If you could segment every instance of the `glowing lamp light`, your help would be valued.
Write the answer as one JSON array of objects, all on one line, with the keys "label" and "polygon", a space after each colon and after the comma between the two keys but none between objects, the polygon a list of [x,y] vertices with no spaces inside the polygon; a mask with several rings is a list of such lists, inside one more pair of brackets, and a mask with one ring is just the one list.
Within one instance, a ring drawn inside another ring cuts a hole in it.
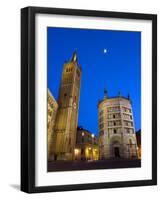
[{"label": "glowing lamp light", "polygon": [[79,152],[79,150],[78,149],[74,149],[75,154],[77,155]]},{"label": "glowing lamp light", "polygon": [[92,138],[94,138],[94,134],[92,134]]}]

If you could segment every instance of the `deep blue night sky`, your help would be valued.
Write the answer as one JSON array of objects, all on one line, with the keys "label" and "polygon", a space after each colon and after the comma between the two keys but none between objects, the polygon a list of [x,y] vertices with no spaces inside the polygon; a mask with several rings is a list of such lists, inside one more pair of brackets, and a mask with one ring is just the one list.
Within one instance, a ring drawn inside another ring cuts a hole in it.
[{"label": "deep blue night sky", "polygon": [[[106,30],[94,30],[66,28],[58,28],[48,27],[47,31],[48,33],[48,43],[47,41],[48,49],[48,87],[57,101],[59,87],[64,61],[70,60],[75,49],[77,51],[78,61],[82,68],[82,75],[80,97],[79,110],[78,125],[98,135],[98,112],[97,108],[98,100],[103,98],[104,92],[104,88],[107,88],[109,96],[116,96],[120,90],[121,94],[127,98],[128,92],[132,100],[133,111],[136,131],[141,128],[141,33],[139,32],[116,31]],[[105,54],[104,49],[108,49]]]}]

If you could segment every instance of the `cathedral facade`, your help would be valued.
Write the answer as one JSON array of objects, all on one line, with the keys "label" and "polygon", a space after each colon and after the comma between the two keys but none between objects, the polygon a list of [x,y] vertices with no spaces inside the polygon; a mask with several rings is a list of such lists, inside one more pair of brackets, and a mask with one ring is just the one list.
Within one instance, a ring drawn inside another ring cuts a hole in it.
[{"label": "cathedral facade", "polygon": [[54,142],[54,134],[53,130],[54,132],[55,121],[58,108],[58,105],[55,99],[51,93],[49,89],[48,89],[47,93],[48,107],[48,120],[47,124],[48,130],[47,128],[48,132],[48,160],[51,161],[54,159],[54,150],[53,152],[54,146],[53,147]]},{"label": "cathedral facade", "polygon": [[76,141],[76,137],[78,118],[78,112],[79,102],[80,92],[81,70],[80,66],[78,64],[76,52],[75,51],[70,61],[64,63],[59,91],[58,102],[58,108],[55,123],[54,130],[54,149],[54,160],[73,160],[74,158],[74,149]]},{"label": "cathedral facade", "polygon": [[136,158],[138,157],[137,152],[137,144],[135,130],[133,115],[132,110],[131,101],[129,95],[127,98],[123,97],[122,97],[120,93],[115,97],[108,97],[107,92],[105,89],[104,94],[104,99],[98,103],[99,123],[99,158],[102,159],[120,158],[131,159]]}]

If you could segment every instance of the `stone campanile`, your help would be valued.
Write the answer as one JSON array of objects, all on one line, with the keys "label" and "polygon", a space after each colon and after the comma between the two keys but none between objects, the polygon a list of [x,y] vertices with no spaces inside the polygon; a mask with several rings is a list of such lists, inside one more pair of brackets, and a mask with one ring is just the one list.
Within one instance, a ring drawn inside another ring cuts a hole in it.
[{"label": "stone campanile", "polygon": [[73,160],[74,158],[74,149],[76,141],[76,135],[78,119],[79,98],[80,94],[81,69],[79,65],[78,64],[76,52],[74,52],[73,56],[69,62],[65,62],[64,65],[61,80],[59,91],[58,101],[58,105],[59,107],[57,113],[54,130],[54,144],[55,160]]}]

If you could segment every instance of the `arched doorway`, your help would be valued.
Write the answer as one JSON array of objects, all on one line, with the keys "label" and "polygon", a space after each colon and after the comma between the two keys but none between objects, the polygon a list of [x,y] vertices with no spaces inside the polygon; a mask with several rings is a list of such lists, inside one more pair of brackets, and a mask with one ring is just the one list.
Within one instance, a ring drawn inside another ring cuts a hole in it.
[{"label": "arched doorway", "polygon": [[120,148],[118,147],[114,147],[114,154],[115,158],[120,158]]},{"label": "arched doorway", "polygon": [[112,153],[112,157],[115,158],[120,158],[121,157],[121,153],[120,142],[117,140],[116,140],[112,142],[112,149],[111,147],[112,152],[110,153]]}]

